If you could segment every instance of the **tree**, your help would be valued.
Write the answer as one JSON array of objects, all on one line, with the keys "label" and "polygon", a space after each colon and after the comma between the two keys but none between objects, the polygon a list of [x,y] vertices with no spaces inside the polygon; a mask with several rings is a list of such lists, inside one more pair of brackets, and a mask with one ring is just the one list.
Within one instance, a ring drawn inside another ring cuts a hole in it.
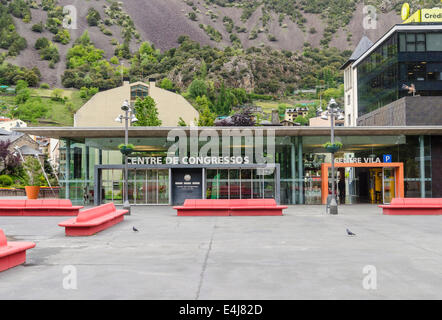
[{"label": "tree", "polygon": [[11,142],[9,140],[5,141],[0,141],[0,161],[2,165],[1,174],[14,175],[18,173],[21,162],[18,154],[15,154],[10,151]]},{"label": "tree", "polygon": [[159,118],[158,108],[156,108],[156,104],[152,97],[148,96],[143,99],[137,98],[135,105],[135,114],[138,120],[138,121],[134,123],[134,126],[161,126],[162,122]]},{"label": "tree", "polygon": [[15,117],[28,122],[36,123],[37,119],[44,118],[48,112],[48,108],[45,103],[42,102],[41,98],[37,97],[33,97],[28,99],[25,103],[20,105],[12,111],[12,115]]},{"label": "tree", "polygon": [[278,112],[280,119],[284,119],[286,111],[286,110],[288,107],[287,105],[283,104],[279,104],[278,107]]},{"label": "tree", "polygon": [[193,80],[188,89],[189,94],[191,98],[197,98],[198,96],[203,97],[201,96],[207,95],[207,86],[205,82],[205,81],[197,79]]},{"label": "tree", "polygon": [[295,120],[293,121],[296,123],[298,123],[302,125],[307,125],[309,124],[309,120],[302,116],[297,116]]},{"label": "tree", "polygon": [[178,126],[181,126],[186,127],[187,125],[183,118],[181,117],[179,117]]},{"label": "tree", "polygon": [[28,83],[27,82],[23,80],[19,80],[17,83],[16,88],[15,87],[16,92],[15,103],[17,104],[21,104],[26,102],[30,97],[31,96],[30,91],[28,87]]},{"label": "tree", "polygon": [[173,89],[174,91],[174,85],[173,83],[170,79],[166,78],[165,78],[161,81],[160,86],[160,87],[166,90],[172,91]]},{"label": "tree", "polygon": [[200,96],[196,98],[196,102],[195,100],[197,111],[198,109],[199,115],[198,126],[213,126],[215,121],[216,115],[210,111],[210,101],[205,95],[201,97]]}]

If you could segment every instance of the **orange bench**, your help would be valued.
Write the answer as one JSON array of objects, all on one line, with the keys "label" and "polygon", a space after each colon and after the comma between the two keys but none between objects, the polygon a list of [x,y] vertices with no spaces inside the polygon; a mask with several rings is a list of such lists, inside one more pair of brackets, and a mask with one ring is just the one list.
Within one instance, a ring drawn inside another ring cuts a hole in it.
[{"label": "orange bench", "polygon": [[26,262],[26,250],[30,249],[35,247],[35,243],[31,242],[8,242],[4,233],[2,229],[0,229],[0,272],[11,268]]},{"label": "orange bench", "polygon": [[111,227],[112,226],[124,220],[124,214],[128,213],[128,210],[117,210],[112,202],[99,206],[81,211],[76,218],[73,218],[63,222],[59,223],[59,226],[65,227],[65,232],[67,236],[89,236]]},{"label": "orange bench", "polygon": [[442,215],[442,198],[393,198],[390,205],[379,205],[380,208],[383,208],[383,214],[386,215]]},{"label": "orange bench", "polygon": [[71,201],[68,199],[55,199],[33,200],[24,200],[6,199],[4,200],[0,200],[0,216],[74,216],[78,215],[79,211],[84,206],[73,206]]},{"label": "orange bench", "polygon": [[232,200],[224,199],[186,199],[183,206],[178,206],[172,207],[177,210],[177,216],[282,216],[282,210],[287,208],[287,206],[283,206],[277,205],[275,199],[230,199]]}]

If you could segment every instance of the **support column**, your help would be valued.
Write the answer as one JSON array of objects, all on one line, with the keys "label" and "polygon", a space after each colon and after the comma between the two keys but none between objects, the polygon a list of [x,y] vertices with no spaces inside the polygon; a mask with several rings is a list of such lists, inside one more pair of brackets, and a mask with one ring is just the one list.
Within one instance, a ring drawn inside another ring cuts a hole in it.
[{"label": "support column", "polygon": [[302,138],[301,136],[296,138],[298,138],[298,164],[299,192],[299,204],[304,204],[303,189],[303,177],[304,173],[303,166],[303,159],[302,155],[303,153]]},{"label": "support column", "polygon": [[[89,180],[90,170],[90,148],[89,146],[85,146],[85,153],[86,158],[85,169],[85,179],[86,181]],[[87,184],[89,183],[87,182],[86,182]]]},{"label": "support column", "polygon": [[68,139],[66,139],[66,156],[65,175],[65,197],[66,199],[70,199],[70,187],[69,183],[70,179],[70,157],[71,141]]},{"label": "support column", "polygon": [[420,158],[419,156],[420,162],[420,188],[421,198],[425,198],[425,150],[424,137],[422,134],[420,137],[419,135],[420,154]]},{"label": "support column", "polygon": [[291,169],[291,181],[290,185],[292,192],[291,190],[292,196],[292,204],[296,204],[296,156],[296,149],[295,140],[294,142],[292,138],[291,140],[291,155],[290,159]]}]

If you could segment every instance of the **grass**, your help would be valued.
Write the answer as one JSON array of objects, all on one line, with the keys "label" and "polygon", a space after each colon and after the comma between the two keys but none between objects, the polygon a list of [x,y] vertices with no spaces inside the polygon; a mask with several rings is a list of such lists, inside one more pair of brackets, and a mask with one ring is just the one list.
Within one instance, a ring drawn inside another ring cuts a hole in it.
[{"label": "grass", "polygon": [[[39,96],[48,108],[47,118],[41,119],[35,124],[27,124],[34,126],[73,126],[73,115],[67,106],[67,103],[73,103],[72,111],[75,112],[84,104],[84,100],[80,96],[79,90],[63,89],[62,97],[66,97],[68,98],[67,102],[61,101],[55,101],[50,98],[52,91],[51,89],[37,89],[31,88],[31,96]],[[15,107],[15,96],[0,96],[0,116],[8,117],[11,109]]]},{"label": "grass", "polygon": [[[43,89],[39,88],[41,89],[31,89],[31,95],[33,96],[37,96],[50,98],[53,90],[51,89]],[[62,98],[66,97],[69,99],[71,99],[74,93],[79,90],[66,89],[62,89],[63,91]]]}]

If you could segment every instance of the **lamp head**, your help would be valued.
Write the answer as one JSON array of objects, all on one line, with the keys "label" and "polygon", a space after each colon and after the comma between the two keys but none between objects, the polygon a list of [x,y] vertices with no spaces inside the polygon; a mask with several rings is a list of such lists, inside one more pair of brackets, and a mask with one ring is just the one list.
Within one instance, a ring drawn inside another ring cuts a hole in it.
[{"label": "lamp head", "polygon": [[122,119],[123,117],[124,116],[120,115],[115,119],[115,123],[116,122],[122,123]]},{"label": "lamp head", "polygon": [[126,99],[123,103],[123,104],[121,108],[123,111],[128,111],[130,106],[127,100]]},{"label": "lamp head", "polygon": [[131,123],[137,122],[138,120],[134,114],[133,114],[131,118]]},{"label": "lamp head", "polygon": [[324,114],[321,115],[321,119],[326,120],[328,120],[328,115],[324,113]]}]

